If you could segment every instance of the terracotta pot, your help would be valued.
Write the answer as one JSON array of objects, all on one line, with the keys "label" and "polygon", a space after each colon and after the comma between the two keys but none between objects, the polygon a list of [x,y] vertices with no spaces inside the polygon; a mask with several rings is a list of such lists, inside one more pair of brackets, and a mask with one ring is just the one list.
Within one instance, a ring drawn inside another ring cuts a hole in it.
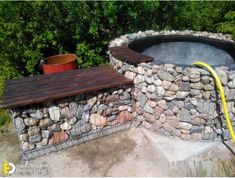
[{"label": "terracotta pot", "polygon": [[44,62],[42,66],[43,66],[43,70],[45,74],[56,73],[63,72],[71,70],[77,69],[77,65],[76,61],[77,57],[75,54],[63,54],[61,55],[56,55],[48,57],[44,59]]}]

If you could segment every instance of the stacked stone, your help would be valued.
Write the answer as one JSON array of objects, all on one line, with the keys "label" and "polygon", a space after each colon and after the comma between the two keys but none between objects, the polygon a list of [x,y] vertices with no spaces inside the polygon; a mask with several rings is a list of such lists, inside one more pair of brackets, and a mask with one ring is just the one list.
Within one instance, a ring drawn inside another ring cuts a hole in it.
[{"label": "stacked stone", "polygon": [[133,110],[132,106],[133,102],[131,97],[133,92],[131,86],[124,86],[120,88],[104,90],[97,93],[90,93],[82,95],[60,99],[38,105],[16,108],[12,110],[13,114],[13,121],[19,136],[22,146],[22,150],[24,151],[37,149],[63,142],[69,139],[78,138],[91,132],[94,133],[108,127],[114,127],[116,126],[132,120],[133,118],[132,114]]},{"label": "stacked stone", "polygon": [[120,46],[128,43],[136,39],[137,39],[149,36],[166,35],[183,35],[200,36],[210,38],[218,39],[223,40],[229,41],[233,42],[231,35],[219,33],[214,33],[203,31],[194,31],[190,30],[180,31],[175,30],[169,31],[166,30],[162,31],[158,31],[148,30],[143,32],[141,31],[135,33],[123,35],[118,38],[115,39],[110,42],[109,47]]},{"label": "stacked stone", "polygon": [[[184,139],[199,140],[214,140],[222,138],[228,139],[229,135],[223,114],[223,110],[220,104],[220,98],[213,79],[209,73],[206,70],[193,67],[186,67],[170,64],[157,64],[156,62],[142,63],[135,66],[116,59],[110,54],[110,61],[114,68],[120,73],[133,80],[135,85],[134,98],[136,101],[136,111],[137,121],[145,127],[165,135],[177,137]],[[235,97],[235,71],[231,71],[226,67],[218,67],[215,69],[223,85],[228,103],[228,108],[229,114],[232,120],[232,124],[235,125],[235,107],[234,103]],[[133,34],[135,37],[131,35],[126,35],[126,42],[123,36],[118,40],[123,40],[122,43],[128,43],[128,40],[142,37],[146,35],[152,35],[156,32],[144,32],[139,35]],[[220,34],[214,37],[222,38]],[[202,31],[200,35],[205,35]],[[208,33],[209,37],[212,34]]]}]

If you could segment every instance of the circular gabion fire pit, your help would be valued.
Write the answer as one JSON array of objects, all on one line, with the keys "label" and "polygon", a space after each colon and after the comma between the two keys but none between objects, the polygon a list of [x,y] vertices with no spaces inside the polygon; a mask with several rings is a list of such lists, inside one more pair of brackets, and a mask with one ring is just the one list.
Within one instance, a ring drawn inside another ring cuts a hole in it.
[{"label": "circular gabion fire pit", "polygon": [[[111,64],[118,72],[133,80],[134,80],[134,98],[136,102],[135,110],[134,114],[138,123],[147,128],[162,134],[189,140],[210,140],[229,139],[229,133],[224,118],[220,100],[214,81],[208,71],[192,66],[191,63],[197,61],[203,61],[208,63],[214,67],[221,80],[226,95],[229,113],[233,126],[235,125],[235,44],[229,35],[216,34],[205,32],[181,31],[163,31],[161,32],[149,31],[124,35],[111,41],[109,47],[126,46],[125,50],[119,49],[119,56],[114,52],[110,48],[109,52]],[[138,54],[144,58],[149,60],[137,62],[133,59],[134,54],[138,56]],[[127,49],[130,53],[125,55]],[[133,60],[127,60],[130,56]]]}]

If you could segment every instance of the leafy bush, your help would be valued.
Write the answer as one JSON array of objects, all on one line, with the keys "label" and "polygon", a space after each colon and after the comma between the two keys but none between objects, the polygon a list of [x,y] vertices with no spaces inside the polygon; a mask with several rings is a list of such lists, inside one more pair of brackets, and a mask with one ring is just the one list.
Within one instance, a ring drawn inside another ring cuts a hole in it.
[{"label": "leafy bush", "polygon": [[[138,2],[131,1],[123,2],[118,1],[90,2],[42,2],[38,1],[34,2],[26,1],[21,2],[0,2],[0,97],[3,89],[3,82],[8,79],[17,78],[30,75],[35,75],[41,73],[40,61],[44,58],[59,53],[75,53],[79,56],[78,63],[80,68],[96,66],[107,62],[108,60],[106,53],[109,41],[114,38],[123,34],[150,29],[156,30],[169,29],[184,29],[217,31],[226,32],[234,34],[234,17],[232,12],[235,2],[205,2],[201,1],[193,2],[189,1],[171,2],[166,1],[158,2],[154,1]],[[220,23],[220,29],[215,25]]]},{"label": "leafy bush", "polygon": [[230,12],[226,13],[224,17],[226,21],[223,22],[218,24],[218,28],[217,26],[218,31],[226,33],[228,33],[232,34],[232,35],[235,40],[235,11],[228,11]]}]

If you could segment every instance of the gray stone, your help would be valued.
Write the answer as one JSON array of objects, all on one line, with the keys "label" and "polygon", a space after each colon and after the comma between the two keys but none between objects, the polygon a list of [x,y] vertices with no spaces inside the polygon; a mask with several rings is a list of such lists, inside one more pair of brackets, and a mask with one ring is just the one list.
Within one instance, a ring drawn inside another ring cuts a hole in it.
[{"label": "gray stone", "polygon": [[48,139],[50,138],[51,134],[52,133],[48,130],[43,130],[42,133],[42,137]]},{"label": "gray stone", "polygon": [[216,72],[221,81],[222,85],[227,85],[228,79],[227,73],[223,70],[218,68],[217,67]]},{"label": "gray stone", "polygon": [[88,99],[87,103],[91,106],[93,106],[97,101],[97,97],[93,96],[95,97],[93,97],[89,99]]},{"label": "gray stone", "polygon": [[190,95],[195,96],[200,94],[200,90],[197,90],[193,89],[191,90],[190,91]]},{"label": "gray stone", "polygon": [[59,121],[60,119],[60,111],[59,107],[53,106],[49,108],[49,114],[51,119],[55,121]]},{"label": "gray stone", "polygon": [[142,66],[138,66],[137,69],[138,74],[139,74],[143,75],[145,72],[144,68]]},{"label": "gray stone", "polygon": [[175,92],[173,91],[166,91],[164,95],[164,96],[171,97],[169,96],[174,96],[175,94]]},{"label": "gray stone", "polygon": [[158,95],[159,96],[163,96],[165,93],[165,89],[163,87],[160,86],[156,87],[156,88]]},{"label": "gray stone", "polygon": [[162,87],[167,90],[169,89],[172,84],[171,82],[167,81],[163,81],[162,83]]},{"label": "gray stone", "polygon": [[154,81],[153,77],[145,77],[145,80],[148,84],[152,84]]},{"label": "gray stone", "polygon": [[176,67],[175,71],[176,69],[176,72],[181,73],[182,73],[183,70],[182,67]]},{"label": "gray stone", "polygon": [[156,79],[154,82],[154,85],[159,86],[163,85],[162,84],[162,81],[160,79]]},{"label": "gray stone", "polygon": [[173,91],[176,92],[180,89],[179,88],[177,85],[173,84],[169,87],[169,91]]},{"label": "gray stone", "polygon": [[157,73],[159,77],[161,80],[174,81],[175,79],[175,77],[171,74],[166,71],[162,70],[159,70]]},{"label": "gray stone", "polygon": [[209,102],[199,101],[197,107],[197,109],[200,113],[204,114],[208,114],[210,115],[214,113],[215,111],[215,105],[216,107],[215,103],[210,102],[208,101]]},{"label": "gray stone", "polygon": [[175,129],[172,131],[172,135],[178,137],[180,137],[181,133],[181,131],[177,129]]},{"label": "gray stone", "polygon": [[210,77],[206,76],[202,76],[201,79],[202,83],[205,84],[209,84],[210,82]]},{"label": "gray stone", "polygon": [[134,83],[137,84],[145,81],[145,77],[142,75],[137,75],[134,80]]},{"label": "gray stone", "polygon": [[190,98],[190,103],[191,103],[195,106],[197,106],[197,99],[193,98],[191,100]]},{"label": "gray stone", "polygon": [[190,79],[190,81],[195,83],[200,81],[200,78],[195,78],[197,79]]},{"label": "gray stone", "polygon": [[29,135],[25,133],[24,134],[20,134],[19,136],[19,140],[23,142],[27,142],[29,138]]},{"label": "gray stone", "polygon": [[205,84],[207,85],[204,85],[204,89],[208,91],[214,90],[215,88],[215,87],[209,84]]},{"label": "gray stone", "polygon": [[89,113],[85,112],[83,112],[82,115],[82,120],[86,122],[90,121],[89,120]]},{"label": "gray stone", "polygon": [[159,120],[161,124],[165,123],[166,119],[165,115],[163,114],[162,114],[159,119]]},{"label": "gray stone", "polygon": [[15,127],[17,131],[17,132],[22,133],[24,131],[25,127],[23,120],[21,117],[18,117],[13,120],[14,122]]},{"label": "gray stone", "polygon": [[59,132],[60,131],[60,127],[59,124],[56,123],[54,124],[50,127],[50,130],[53,132]]},{"label": "gray stone", "polygon": [[119,89],[118,92],[119,95],[123,94],[124,90],[123,89]]},{"label": "gray stone", "polygon": [[179,108],[176,106],[174,106],[172,110],[175,114],[178,114],[179,112]]},{"label": "gray stone", "polygon": [[36,112],[36,109],[32,108],[26,110],[22,113],[29,114],[29,115]]},{"label": "gray stone", "polygon": [[188,77],[190,76],[183,76],[182,79],[182,81],[187,82],[188,82],[190,78]]},{"label": "gray stone", "polygon": [[38,121],[37,119],[29,118],[25,118],[24,120],[24,124],[27,126],[33,126],[37,125]]},{"label": "gray stone", "polygon": [[76,124],[77,118],[75,117],[73,117],[67,120],[68,124],[73,125],[75,122]]},{"label": "gray stone", "polygon": [[185,103],[184,108],[188,110],[193,109],[194,109],[194,105],[191,103]]},{"label": "gray stone", "polygon": [[130,94],[128,92],[124,92],[122,96],[120,96],[120,99],[123,100],[130,99]]},{"label": "gray stone", "polygon": [[190,123],[191,121],[191,115],[190,111],[187,110],[183,108],[182,109],[179,116],[181,121],[188,122]]},{"label": "gray stone", "polygon": [[176,94],[177,98],[182,99],[186,98],[189,94],[189,92],[187,92],[181,91],[183,92],[178,91]]},{"label": "gray stone", "polygon": [[182,129],[186,130],[190,130],[192,128],[192,124],[185,122],[179,122],[179,127]]},{"label": "gray stone", "polygon": [[[84,111],[84,106],[83,105],[79,105],[77,109],[76,115],[77,119],[82,119],[82,115]],[[94,106],[93,108],[97,108],[96,109],[98,108]]]},{"label": "gray stone", "polygon": [[201,75],[199,71],[197,70],[191,69],[190,74],[190,78],[192,79],[196,79],[200,78],[200,74]]},{"label": "gray stone", "polygon": [[42,119],[43,117],[43,113],[41,111],[37,110],[35,113],[31,113],[30,116],[33,118],[38,119]]},{"label": "gray stone", "polygon": [[104,104],[100,104],[98,107],[98,111],[102,113],[102,112],[108,108],[108,106]]},{"label": "gray stone", "polygon": [[73,115],[76,115],[77,114],[77,110],[78,106],[77,103],[73,102],[69,103],[69,108]]},{"label": "gray stone", "polygon": [[125,74],[126,77],[132,80],[135,78],[136,74],[132,72],[128,71],[126,71]]},{"label": "gray stone", "polygon": [[27,150],[31,150],[35,148],[35,144],[34,144],[27,142],[23,142],[22,145],[22,150],[26,151]]},{"label": "gray stone", "polygon": [[82,135],[83,133],[87,133],[87,132],[91,131],[92,127],[92,124],[91,123],[87,123],[82,120],[81,120],[77,122],[69,132],[71,137],[74,137]]},{"label": "gray stone", "polygon": [[43,137],[41,144],[42,142],[42,146],[46,146],[48,143],[48,139],[44,138]]},{"label": "gray stone", "polygon": [[37,135],[34,135],[29,138],[29,142],[33,143],[40,142],[42,140],[42,136],[39,134],[35,134]]},{"label": "gray stone", "polygon": [[[92,106],[88,104],[84,105],[84,109],[83,107],[84,111],[85,112],[89,112],[91,110]],[[106,107],[107,107],[107,106],[106,105]],[[105,107],[105,109],[106,109],[106,108]]]},{"label": "gray stone", "polygon": [[71,125],[66,122],[64,122],[64,123],[60,125],[61,129],[65,130],[69,130],[73,127]]},{"label": "gray stone", "polygon": [[235,88],[235,79],[231,80],[233,81],[228,82],[228,87],[231,88]]},{"label": "gray stone", "polygon": [[147,88],[148,91],[151,92],[155,92],[156,88],[154,85],[149,85]]},{"label": "gray stone", "polygon": [[192,83],[190,84],[191,88],[198,90],[204,89],[202,88],[204,87],[203,83],[199,82],[195,83]]},{"label": "gray stone", "polygon": [[225,95],[227,96],[227,100],[231,100],[235,99],[235,89],[231,89],[229,93],[230,94]]},{"label": "gray stone", "polygon": [[228,130],[224,130],[223,134],[223,138],[224,140],[228,140],[230,136],[230,135]]},{"label": "gray stone", "polygon": [[160,108],[165,110],[168,109],[168,106],[165,100],[160,100],[159,102],[158,100],[158,105]]},{"label": "gray stone", "polygon": [[144,106],[146,103],[148,99],[147,98],[142,92],[140,92],[137,97],[138,97],[138,101],[139,101],[141,107],[145,107]]},{"label": "gray stone", "polygon": [[72,118],[74,116],[71,111],[68,107],[65,107],[61,109],[61,117],[64,118]]},{"label": "gray stone", "polygon": [[176,106],[176,102],[174,101],[170,101],[172,102],[167,102],[167,105],[170,110],[171,110]]},{"label": "gray stone", "polygon": [[204,128],[203,126],[194,126],[190,129],[190,133],[203,133],[201,132],[205,129]]},{"label": "gray stone", "polygon": [[154,114],[154,112],[155,112],[153,108],[151,107],[146,103],[144,107],[144,111],[150,113],[150,114]]}]

